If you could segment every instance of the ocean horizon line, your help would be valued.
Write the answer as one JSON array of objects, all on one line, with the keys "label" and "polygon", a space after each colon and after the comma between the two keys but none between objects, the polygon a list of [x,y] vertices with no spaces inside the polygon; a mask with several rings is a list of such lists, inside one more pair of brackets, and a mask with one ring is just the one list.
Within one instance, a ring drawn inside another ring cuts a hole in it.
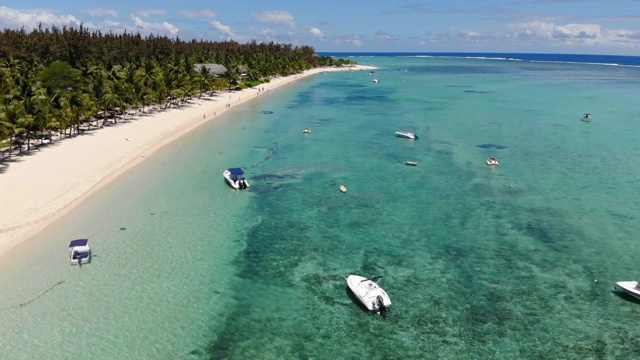
[{"label": "ocean horizon line", "polygon": [[446,58],[476,59],[487,60],[510,61],[539,62],[565,63],[569,64],[573,63],[580,64],[620,66],[640,67],[640,56],[620,55],[586,54],[554,53],[529,53],[507,52],[316,52],[320,55],[326,56],[359,58],[372,57],[423,57]]}]

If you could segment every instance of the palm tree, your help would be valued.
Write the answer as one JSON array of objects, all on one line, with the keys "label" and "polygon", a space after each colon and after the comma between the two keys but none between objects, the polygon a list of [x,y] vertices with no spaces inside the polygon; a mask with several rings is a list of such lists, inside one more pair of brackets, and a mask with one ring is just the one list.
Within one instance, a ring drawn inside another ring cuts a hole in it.
[{"label": "palm tree", "polygon": [[57,125],[57,119],[62,108],[61,99],[59,92],[50,88],[38,88],[36,92],[35,99],[36,106],[38,107],[37,115],[35,118],[35,127],[40,133],[40,144],[42,145],[44,139],[44,134],[46,130],[50,130]]},{"label": "palm tree", "polygon": [[103,120],[101,126],[102,128],[106,122],[107,114],[107,110],[108,106],[105,101],[105,95],[111,93],[111,84],[107,78],[106,69],[101,66],[93,66],[88,71],[88,80],[90,85],[88,87],[91,98],[98,110],[103,112]]},{"label": "palm tree", "polygon": [[209,90],[210,90],[212,82],[212,77],[213,77],[211,72],[208,67],[202,66],[198,69],[197,74],[199,75],[195,78],[199,86],[200,92],[199,97],[201,98],[203,93],[204,93]]},{"label": "palm tree", "polygon": [[20,116],[20,110],[21,106],[17,101],[2,101],[0,104],[0,128],[5,136],[9,136],[9,156],[13,149],[14,142],[15,136],[20,130],[18,123]]},{"label": "palm tree", "polygon": [[158,67],[154,72],[153,76],[153,81],[151,85],[153,99],[158,106],[162,106],[166,99],[168,99],[170,94],[169,89],[168,89],[164,80],[164,76],[163,71]]},{"label": "palm tree", "polygon": [[88,111],[92,106],[88,94],[77,92],[68,92],[61,100],[62,107],[58,121],[59,128],[62,134],[64,129],[69,128],[69,137],[74,127],[78,133],[79,131],[79,126],[81,122],[81,118],[88,113],[89,114],[96,113]]},{"label": "palm tree", "polygon": [[155,62],[146,62],[143,66],[136,69],[133,76],[134,86],[134,96],[139,102],[142,106],[142,111],[145,112],[144,107],[150,105],[154,98],[152,89],[153,81],[154,81],[153,74],[155,71]]},{"label": "palm tree", "polygon": [[117,122],[117,111],[121,111],[124,113],[127,106],[125,99],[130,97],[126,80],[126,72],[122,66],[118,65],[113,65],[107,72],[108,82],[108,86],[106,87],[108,91],[103,97],[103,101],[106,106],[106,109],[110,110],[113,115],[114,122]]}]

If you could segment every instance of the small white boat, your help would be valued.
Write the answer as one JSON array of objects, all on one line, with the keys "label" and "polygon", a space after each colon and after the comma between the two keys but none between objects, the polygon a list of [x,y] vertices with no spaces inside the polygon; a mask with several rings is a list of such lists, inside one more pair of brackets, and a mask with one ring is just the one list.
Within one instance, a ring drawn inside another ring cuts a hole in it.
[{"label": "small white boat", "polygon": [[345,193],[347,192],[347,188],[343,185],[340,185],[339,188],[341,192]]},{"label": "small white boat", "polygon": [[379,280],[383,277],[379,276],[370,279],[357,275],[349,275],[346,279],[347,285],[360,302],[370,311],[379,313],[382,311],[386,311],[391,305],[391,301],[388,295],[378,284]]},{"label": "small white boat", "polygon": [[250,187],[244,176],[244,171],[240,168],[229,168],[223,172],[223,176],[228,184],[235,189],[239,190],[240,189],[246,189]]},{"label": "small white boat", "polygon": [[374,79],[373,80],[374,83],[379,83],[379,79],[376,78]]},{"label": "small white boat", "polygon": [[310,133],[311,133],[311,129],[309,128],[305,128],[303,131],[303,133],[307,134]]},{"label": "small white boat", "polygon": [[410,139],[419,139],[419,138],[418,134],[412,132],[406,131],[396,131],[395,134],[398,137]]},{"label": "small white boat", "polygon": [[634,297],[640,300],[640,283],[637,281],[621,281],[616,283],[618,286],[622,288],[625,292]]},{"label": "small white boat", "polygon": [[586,122],[590,122],[592,121],[591,114],[587,113],[583,114],[580,120]]},{"label": "small white boat", "polygon": [[88,244],[88,239],[78,239],[70,242],[69,247],[69,262],[73,265],[84,264],[89,262],[91,257],[91,252],[90,248]]},{"label": "small white boat", "polygon": [[406,160],[408,161],[404,161],[405,166],[406,165],[413,166],[417,166],[418,163],[416,161],[412,161]]},{"label": "small white boat", "polygon": [[490,165],[497,165],[495,166],[499,165],[499,163],[497,159],[493,157],[491,157],[487,159],[487,164]]}]

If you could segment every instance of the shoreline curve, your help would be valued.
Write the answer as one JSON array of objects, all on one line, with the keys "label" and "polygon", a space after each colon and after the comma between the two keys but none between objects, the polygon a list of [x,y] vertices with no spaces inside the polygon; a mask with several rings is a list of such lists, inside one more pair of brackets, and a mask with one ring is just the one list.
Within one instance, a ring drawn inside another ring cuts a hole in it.
[{"label": "shoreline curve", "polygon": [[84,134],[51,143],[37,153],[13,157],[8,169],[0,177],[0,187],[3,191],[3,201],[9,211],[0,212],[0,258],[6,255],[9,250],[33,237],[81,203],[89,196],[144,160],[162,147],[192,131],[201,125],[216,118],[227,110],[257,97],[268,91],[294,82],[302,78],[324,72],[370,70],[374,66],[356,65],[351,67],[333,68],[314,68],[299,74],[275,78],[269,82],[260,85],[261,92],[253,88],[230,92],[219,92],[212,96],[192,100],[187,104],[151,113],[145,113],[110,126],[85,132]]}]

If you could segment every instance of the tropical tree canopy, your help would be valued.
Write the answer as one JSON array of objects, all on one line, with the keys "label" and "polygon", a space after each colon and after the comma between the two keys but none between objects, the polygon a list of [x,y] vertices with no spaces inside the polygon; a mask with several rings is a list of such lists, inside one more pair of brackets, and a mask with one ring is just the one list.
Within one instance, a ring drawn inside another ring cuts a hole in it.
[{"label": "tropical tree canopy", "polygon": [[[126,113],[127,109],[143,109],[151,105],[163,107],[178,106],[189,98],[213,91],[253,85],[268,81],[271,77],[289,75],[320,66],[342,66],[354,63],[352,61],[317,55],[312,47],[287,44],[251,42],[243,45],[233,41],[216,42],[201,40],[186,41],[151,35],[143,38],[140,34],[104,34],[99,31],[91,31],[82,27],[41,28],[31,31],[6,29],[0,32],[0,121],[0,148],[10,145],[21,151],[25,142],[28,149],[31,137],[39,139],[58,132],[61,137],[80,131],[82,123],[88,126],[103,124],[110,115]],[[195,64],[216,64],[224,66],[227,70],[224,74],[214,75]]]}]

